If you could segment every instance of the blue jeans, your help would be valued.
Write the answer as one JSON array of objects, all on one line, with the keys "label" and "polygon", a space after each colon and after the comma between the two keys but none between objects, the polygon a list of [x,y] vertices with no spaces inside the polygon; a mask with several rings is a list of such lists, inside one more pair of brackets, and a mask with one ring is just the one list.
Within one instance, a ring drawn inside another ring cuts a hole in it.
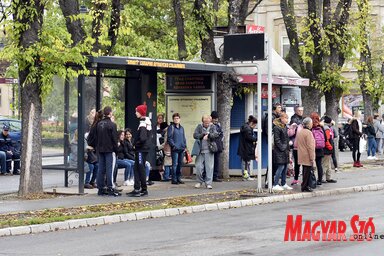
[{"label": "blue jeans", "polygon": [[3,174],[7,172],[6,159],[6,153],[4,151],[0,151],[0,161],[1,171]]},{"label": "blue jeans", "polygon": [[275,174],[273,186],[275,186],[279,184],[279,180],[281,176],[281,186],[284,186],[286,184],[286,180],[287,164],[280,164],[278,165],[277,166],[276,172]]},{"label": "blue jeans", "polygon": [[168,181],[170,178],[171,167],[169,166],[165,166],[164,169],[163,179],[164,181]]},{"label": "blue jeans", "polygon": [[108,183],[106,184],[109,189],[114,188],[113,179],[113,172],[115,165],[116,161],[116,157],[115,153],[111,152],[107,152],[105,153],[98,153],[99,169],[98,174],[97,185],[99,189],[101,189],[106,186],[105,185],[105,179]]},{"label": "blue jeans", "polygon": [[[98,164],[97,162],[95,163],[87,163],[90,171],[87,174],[86,172],[85,180],[85,184],[89,184],[95,182],[96,178],[97,179],[98,168]],[[92,175],[92,179],[91,177]]]},{"label": "blue jeans", "polygon": [[133,173],[134,161],[129,159],[117,159],[116,164],[117,164],[117,168],[125,168],[124,175],[124,180],[134,179],[133,178]]},{"label": "blue jeans", "polygon": [[173,151],[171,152],[172,162],[172,181],[178,182],[181,178],[181,168],[183,163],[184,151]]},{"label": "blue jeans", "polygon": [[368,156],[375,156],[376,152],[377,145],[376,143],[376,139],[373,137],[368,137],[368,153],[367,151]]}]

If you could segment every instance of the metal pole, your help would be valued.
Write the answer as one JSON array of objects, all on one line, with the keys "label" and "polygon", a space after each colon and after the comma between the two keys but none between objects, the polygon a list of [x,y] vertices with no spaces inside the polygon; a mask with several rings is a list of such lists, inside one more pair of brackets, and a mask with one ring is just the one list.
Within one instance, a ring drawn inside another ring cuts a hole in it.
[{"label": "metal pole", "polygon": [[257,192],[259,193],[263,191],[261,182],[262,176],[261,172],[262,166],[262,151],[261,147],[262,141],[262,129],[261,125],[262,115],[261,106],[262,108],[261,99],[261,70],[258,64],[256,63],[239,63],[237,64],[227,64],[227,67],[255,67],[257,70],[257,88],[256,86],[257,92],[258,101],[257,120],[258,118],[257,130],[258,144],[257,142],[258,156],[257,166],[258,172],[258,177]]},{"label": "metal pole", "polygon": [[268,189],[271,194],[272,192],[272,58],[271,54],[272,50],[271,40],[269,38],[267,42],[268,52],[268,171]]},{"label": "metal pole", "polygon": [[[66,78],[64,88],[64,166],[68,166],[68,160],[70,152],[70,146],[69,139],[70,141],[69,132],[69,108],[70,100],[69,96],[70,90],[70,84],[68,78]],[[64,172],[64,183],[65,187],[68,187],[68,172],[66,169]]]},{"label": "metal pole", "polygon": [[257,114],[258,122],[257,126],[258,134],[258,141],[257,145],[258,155],[258,159],[257,163],[258,167],[258,185],[257,192],[260,193],[263,191],[261,182],[262,178],[261,170],[262,168],[262,116],[262,96],[261,98],[262,84],[261,82],[262,78],[261,71],[260,67],[257,67]]},{"label": "metal pole", "polygon": [[78,182],[79,187],[78,188],[79,194],[83,194],[84,192],[84,152],[85,154],[84,145],[84,132],[85,116],[84,109],[85,105],[84,100],[85,99],[84,95],[85,91],[84,86],[85,80],[84,75],[80,75],[78,79],[78,139],[77,143],[78,143],[77,167],[79,175],[79,184]]}]

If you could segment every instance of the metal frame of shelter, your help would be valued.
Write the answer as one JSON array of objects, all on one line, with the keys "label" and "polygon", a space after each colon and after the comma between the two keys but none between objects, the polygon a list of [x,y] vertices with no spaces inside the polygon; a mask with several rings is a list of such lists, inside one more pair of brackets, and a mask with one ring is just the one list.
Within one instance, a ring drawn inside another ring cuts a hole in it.
[{"label": "metal frame of shelter", "polygon": [[[102,71],[105,69],[125,70],[125,76],[118,78],[125,78],[125,87],[126,89],[130,79],[129,74],[133,72],[139,72],[143,71],[179,74],[199,74],[203,73],[208,74],[214,74],[228,71],[227,65],[219,64],[212,64],[192,62],[167,60],[143,58],[108,56],[103,56],[99,57],[89,57],[86,67],[90,70],[95,71],[96,83],[96,109],[100,109],[101,105],[101,85]],[[85,111],[85,76],[81,74],[78,78],[78,128],[78,155],[77,159],[83,159],[84,153],[84,142],[85,120],[86,116]],[[64,165],[68,164],[69,146],[69,129],[68,125],[69,117],[69,82],[65,82],[65,110],[64,121],[65,125],[64,148]],[[83,195],[84,191],[84,161],[78,161],[77,166],[77,170],[79,170],[79,183],[78,192]],[[134,97],[137,95],[131,95],[125,93],[126,102],[128,102],[129,97]],[[125,117],[125,124],[127,124],[127,117]],[[127,114],[127,103],[125,109]]]}]

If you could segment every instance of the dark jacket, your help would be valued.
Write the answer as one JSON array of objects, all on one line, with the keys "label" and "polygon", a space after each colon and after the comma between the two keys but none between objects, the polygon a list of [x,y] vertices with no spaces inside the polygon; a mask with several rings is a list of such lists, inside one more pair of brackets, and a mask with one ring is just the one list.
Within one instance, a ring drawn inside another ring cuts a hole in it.
[{"label": "dark jacket", "polygon": [[287,131],[287,127],[278,119],[277,118],[274,122],[275,125],[273,129],[274,146],[273,153],[273,158],[274,164],[280,165],[289,163],[289,137]]},{"label": "dark jacket", "polygon": [[97,152],[102,153],[118,152],[117,151],[117,141],[118,143],[117,127],[115,123],[113,123],[109,117],[106,117],[97,124],[97,144],[96,148]]},{"label": "dark jacket", "polygon": [[[193,155],[197,155],[201,153],[202,149],[202,142],[203,138],[206,134],[204,131],[203,126],[202,124],[198,124],[193,134],[194,139],[198,141],[197,144],[195,140],[196,148],[196,150],[193,150],[195,154]],[[212,124],[210,124],[208,128],[207,128],[209,133],[208,136],[209,141],[215,141],[218,137],[219,135],[216,129],[216,126]]]},{"label": "dark jacket", "polygon": [[137,136],[135,139],[134,144],[136,153],[137,152],[149,152],[150,150],[150,145],[151,135],[152,125],[150,121],[150,120],[145,117],[144,117],[140,119]]},{"label": "dark jacket", "polygon": [[355,119],[353,119],[350,125],[350,134],[349,138],[352,139],[357,139],[361,137],[362,135],[362,134],[359,129],[359,125],[357,120]]},{"label": "dark jacket", "polygon": [[11,137],[9,135],[7,136],[4,135],[3,132],[0,132],[0,151],[5,151],[3,152],[10,151],[14,152],[14,148],[13,146]]},{"label": "dark jacket", "polygon": [[124,145],[126,148],[125,153],[126,151],[126,157],[125,157],[126,159],[135,160],[135,153],[133,143],[127,140],[124,140]]},{"label": "dark jacket", "polygon": [[237,153],[243,160],[247,161],[254,160],[255,158],[255,150],[257,139],[257,138],[254,134],[253,130],[247,122],[246,124],[245,124],[241,127],[240,132],[240,136],[238,149]]},{"label": "dark jacket", "polygon": [[218,136],[215,140],[216,143],[218,148],[218,153],[222,152],[224,148],[223,143],[223,141],[224,137],[223,139],[224,134],[223,136],[223,131],[221,126],[220,123],[216,123],[218,124],[214,124],[217,132],[218,132]]},{"label": "dark jacket", "polygon": [[124,141],[120,141],[118,144],[117,150],[116,154],[118,159],[127,159],[127,157],[126,157],[128,153],[127,150],[127,148],[125,144],[126,144],[126,143],[125,139]]},{"label": "dark jacket", "polygon": [[176,151],[180,152],[185,150],[187,146],[186,143],[185,132],[183,127],[179,124],[179,126],[178,128],[175,124],[171,124],[167,129],[167,141],[170,146],[171,146],[172,151]]},{"label": "dark jacket", "polygon": [[300,116],[296,114],[294,114],[291,118],[290,125],[293,125],[291,124],[296,123],[298,125],[302,124],[303,118],[303,116]]},{"label": "dark jacket", "polygon": [[[262,127],[262,134],[267,137],[268,140],[268,114],[265,114],[265,116],[263,120]],[[279,115],[277,113],[273,112],[272,113],[272,131],[274,127],[275,126],[274,121],[276,118],[279,118]]]},{"label": "dark jacket", "polygon": [[367,126],[365,130],[368,138],[376,138],[376,134],[373,124],[367,124]]}]

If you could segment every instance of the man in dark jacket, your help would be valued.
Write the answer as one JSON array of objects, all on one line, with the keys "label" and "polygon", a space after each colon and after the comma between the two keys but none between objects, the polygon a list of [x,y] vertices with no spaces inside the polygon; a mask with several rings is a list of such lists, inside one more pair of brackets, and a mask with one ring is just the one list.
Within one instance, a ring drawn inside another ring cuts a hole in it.
[{"label": "man in dark jacket", "polygon": [[254,134],[253,129],[255,129],[257,125],[257,119],[251,115],[248,119],[248,122],[241,127],[240,132],[240,138],[239,143],[238,150],[237,154],[241,157],[242,165],[242,174],[244,180],[254,180],[249,176],[251,175],[250,170],[250,166],[251,160],[255,160],[256,156],[256,150],[255,152],[256,146],[257,138]]},{"label": "man in dark jacket", "polygon": [[178,185],[179,184],[185,184],[181,179],[181,169],[183,162],[184,154],[186,147],[186,141],[184,128],[180,124],[180,117],[179,113],[174,113],[172,116],[173,122],[167,129],[167,141],[171,148],[172,166],[172,184]]},{"label": "man in dark jacket", "polygon": [[301,106],[297,106],[293,109],[295,110],[295,114],[291,117],[290,124],[291,125],[295,123],[297,126],[301,124],[302,124],[303,120],[303,107]]},{"label": "man in dark jacket", "polygon": [[220,161],[220,154],[222,153],[223,149],[223,131],[220,123],[219,122],[219,117],[217,111],[212,111],[211,115],[212,121],[212,122],[215,126],[216,130],[217,131],[219,135],[215,140],[216,143],[218,148],[218,151],[214,153],[214,163],[213,178],[213,182],[220,182],[223,180],[219,179],[220,171],[219,172]]},{"label": "man in dark jacket", "polygon": [[129,196],[138,197],[144,196],[148,196],[146,177],[145,165],[147,158],[148,153],[150,149],[150,134],[152,129],[152,125],[150,119],[146,117],[147,107],[146,105],[140,105],[136,107],[136,111],[135,113],[137,118],[140,119],[137,136],[134,141],[135,151],[134,179],[134,190],[126,194]]},{"label": "man in dark jacket", "polygon": [[[97,139],[96,150],[98,154],[99,168],[97,184],[99,189],[98,194],[99,195],[107,194],[113,196],[120,196],[121,194],[115,190],[115,187],[113,183],[113,171],[115,166],[116,160],[116,155],[118,143],[117,139],[117,128],[116,124],[111,121],[112,113],[112,109],[110,106],[106,106],[103,111],[104,118],[98,122],[97,127]],[[107,193],[103,190],[105,178],[107,182]]]},{"label": "man in dark jacket", "polygon": [[2,164],[2,169],[2,173],[10,173],[12,160],[14,160],[13,173],[15,175],[19,175],[20,173],[20,154],[13,145],[12,139],[10,138],[9,133],[9,126],[4,124],[2,133],[0,135],[0,150],[4,152],[5,152],[6,158],[6,170],[3,169],[4,168],[4,164]]}]

